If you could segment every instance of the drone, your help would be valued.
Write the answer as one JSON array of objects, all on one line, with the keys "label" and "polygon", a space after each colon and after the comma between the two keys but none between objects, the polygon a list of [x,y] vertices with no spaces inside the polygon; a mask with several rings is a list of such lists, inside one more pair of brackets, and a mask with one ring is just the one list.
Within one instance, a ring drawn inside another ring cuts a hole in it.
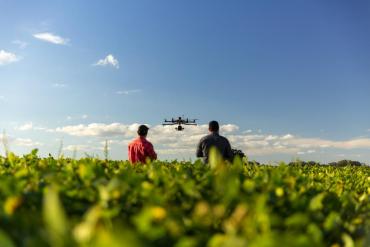
[{"label": "drone", "polygon": [[164,119],[163,126],[170,125],[177,125],[177,127],[175,128],[177,131],[181,131],[185,129],[182,125],[191,125],[195,126],[197,125],[196,120],[198,119],[192,119],[179,117],[176,119],[172,118],[171,120]]}]

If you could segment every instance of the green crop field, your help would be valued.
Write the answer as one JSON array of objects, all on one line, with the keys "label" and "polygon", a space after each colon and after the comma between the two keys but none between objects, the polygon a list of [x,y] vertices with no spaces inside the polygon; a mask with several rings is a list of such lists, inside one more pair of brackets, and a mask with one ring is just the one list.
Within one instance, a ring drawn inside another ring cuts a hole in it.
[{"label": "green crop field", "polygon": [[211,159],[211,166],[204,165],[200,162],[170,162],[156,161],[146,165],[131,166],[127,161],[110,161],[91,158],[77,159],[59,158],[38,158],[37,151],[19,158],[12,153],[0,158],[0,246],[134,246],[316,246],[370,246],[370,166],[330,166],[295,164],[274,166],[254,164],[238,160],[232,164],[225,164],[216,158]]}]

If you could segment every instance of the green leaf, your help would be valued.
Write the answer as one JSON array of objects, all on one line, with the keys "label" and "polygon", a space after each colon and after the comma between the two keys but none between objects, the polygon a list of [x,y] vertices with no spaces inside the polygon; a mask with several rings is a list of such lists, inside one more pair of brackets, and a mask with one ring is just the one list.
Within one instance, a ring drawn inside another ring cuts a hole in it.
[{"label": "green leaf", "polygon": [[50,242],[51,246],[59,247],[60,246],[66,246],[66,238],[68,230],[68,225],[65,213],[62,205],[60,201],[57,188],[54,186],[46,188],[44,195],[43,206],[43,218],[48,232],[50,237]]},{"label": "green leaf", "polygon": [[4,231],[0,230],[0,246],[3,247],[15,247],[14,243],[13,242],[9,237]]}]

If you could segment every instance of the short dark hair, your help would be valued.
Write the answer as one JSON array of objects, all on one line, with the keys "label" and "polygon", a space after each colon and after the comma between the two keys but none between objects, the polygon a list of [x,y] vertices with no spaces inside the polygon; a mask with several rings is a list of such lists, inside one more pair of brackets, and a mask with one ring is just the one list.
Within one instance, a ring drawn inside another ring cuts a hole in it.
[{"label": "short dark hair", "polygon": [[211,132],[215,132],[219,131],[219,123],[216,121],[210,121],[209,124],[209,129]]},{"label": "short dark hair", "polygon": [[149,128],[145,125],[140,125],[137,132],[139,136],[146,136],[148,132]]}]

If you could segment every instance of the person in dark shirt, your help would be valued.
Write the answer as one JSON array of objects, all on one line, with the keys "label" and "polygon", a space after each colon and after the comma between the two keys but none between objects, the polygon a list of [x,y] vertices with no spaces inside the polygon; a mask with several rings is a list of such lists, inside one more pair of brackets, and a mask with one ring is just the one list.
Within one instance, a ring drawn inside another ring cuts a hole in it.
[{"label": "person in dark shirt", "polygon": [[202,138],[199,143],[197,148],[196,155],[199,158],[203,158],[204,163],[208,163],[209,155],[209,154],[211,147],[215,147],[219,152],[225,160],[232,162],[233,156],[233,155],[229,141],[224,137],[220,135],[219,134],[219,125],[217,121],[212,121],[210,122],[209,123],[209,130],[210,134]]}]

